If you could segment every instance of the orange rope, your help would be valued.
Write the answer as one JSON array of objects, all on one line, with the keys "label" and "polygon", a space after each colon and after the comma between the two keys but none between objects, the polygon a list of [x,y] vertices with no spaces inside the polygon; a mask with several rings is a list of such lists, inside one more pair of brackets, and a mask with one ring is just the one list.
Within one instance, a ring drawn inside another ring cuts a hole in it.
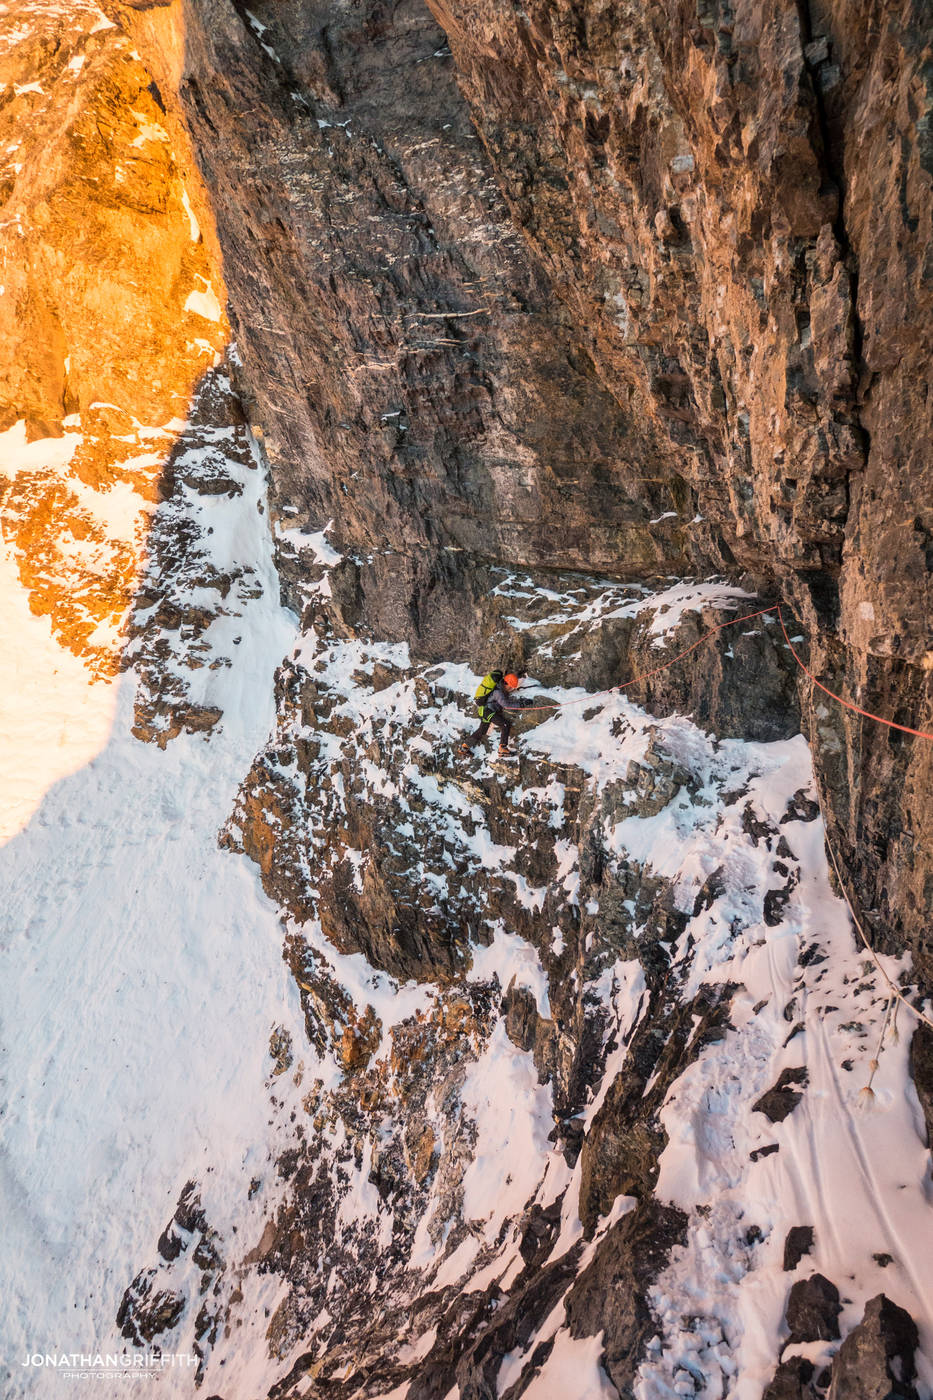
[{"label": "orange rope", "polygon": [[889,727],[911,735],[933,741],[933,733],[911,728],[886,719],[864,709],[833,692],[817,679],[802,661],[793,647],[785,627],[781,605],[776,606],[783,634],[790,650],[798,665],[815,685],[840,704],[857,713]]},{"label": "orange rope", "polygon": [[733,618],[713,628],[692,645],[668,661],[648,672],[640,674],[615,687],[599,692],[592,692],[581,698],[575,700],[535,706],[521,707],[523,712],[528,713],[537,710],[556,709],[582,703],[586,703],[602,695],[608,695],[624,689],[661,672],[689,654],[722,629],[763,615],[775,611],[780,605],[772,606],[738,618]]},{"label": "orange rope", "polygon": [[654,676],[665,670],[691,653],[721,630],[772,613],[777,613],[785,640],[796,663],[814,684],[840,704],[856,713],[892,728],[914,736],[933,741],[933,733],[902,725],[868,711],[830,690],[813,674],[803,662],[791,643],[783,618],[782,604],[778,603],[752,613],[736,618],[732,618],[708,631],[690,646],[671,659],[650,671],[635,676],[617,686],[598,692],[591,692],[582,697],[569,701],[519,707],[516,713],[563,709],[572,705],[589,703],[601,696],[615,693]]}]

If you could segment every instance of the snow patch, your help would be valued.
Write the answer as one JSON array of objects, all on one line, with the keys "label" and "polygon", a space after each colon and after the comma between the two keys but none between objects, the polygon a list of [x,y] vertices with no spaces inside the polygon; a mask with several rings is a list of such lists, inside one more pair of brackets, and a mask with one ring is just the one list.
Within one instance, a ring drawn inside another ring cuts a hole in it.
[{"label": "snow patch", "polygon": [[552,1100],[550,1088],[539,1084],[532,1057],[514,1046],[506,1034],[504,1022],[499,1020],[481,1057],[468,1068],[460,1096],[465,1110],[476,1122],[476,1141],[472,1159],[463,1178],[463,1218],[482,1224],[485,1241],[494,1242],[504,1221],[520,1213],[526,1202],[534,1196],[550,1149],[548,1138],[552,1125]]},{"label": "snow patch", "polygon": [[200,275],[196,274],[203,285],[203,290],[194,290],[189,293],[184,305],[184,310],[190,312],[210,321],[217,322],[221,320],[223,313],[221,305],[209,281]]},{"label": "snow patch", "polygon": [[492,943],[487,946],[473,944],[471,969],[467,976],[468,982],[490,981],[495,977],[504,992],[513,982],[530,990],[535,997],[538,1015],[545,1019],[550,1019],[547,977],[536,948],[517,935],[507,932],[500,919],[494,926]]},{"label": "snow patch", "polygon": [[575,1400],[618,1400],[618,1392],[609,1379],[600,1363],[603,1352],[603,1334],[579,1340],[573,1338],[565,1327],[557,1333],[553,1346],[543,1366],[527,1388],[522,1393],[525,1400],[555,1400],[559,1397],[571,1397]]}]

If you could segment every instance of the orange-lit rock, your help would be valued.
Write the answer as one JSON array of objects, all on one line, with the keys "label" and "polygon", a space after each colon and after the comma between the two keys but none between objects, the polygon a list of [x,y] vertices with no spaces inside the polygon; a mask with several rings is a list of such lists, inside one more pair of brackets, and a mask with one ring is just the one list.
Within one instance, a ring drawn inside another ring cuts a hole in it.
[{"label": "orange-lit rock", "polygon": [[26,426],[4,443],[0,498],[4,538],[12,545],[34,612],[48,614],[59,641],[84,658],[92,675],[111,676],[117,668],[126,619],[144,553],[148,514],[158,497],[160,476],[197,384],[227,342],[224,286],[188,192],[198,184],[190,154],[166,128],[161,94],[122,29],[104,20],[95,5],[33,3],[10,8],[0,19],[0,80],[9,94],[0,113],[0,145],[5,155],[0,190],[0,431]]}]

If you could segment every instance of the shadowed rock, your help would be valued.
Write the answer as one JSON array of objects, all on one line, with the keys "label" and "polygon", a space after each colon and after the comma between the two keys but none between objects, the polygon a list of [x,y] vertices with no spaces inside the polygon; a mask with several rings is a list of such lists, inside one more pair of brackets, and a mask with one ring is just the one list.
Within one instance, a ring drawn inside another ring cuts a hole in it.
[{"label": "shadowed rock", "polygon": [[673,1247],[686,1241],[687,1217],[677,1209],[650,1198],[613,1226],[598,1247],[592,1263],[569,1293],[565,1308],[572,1336],[587,1337],[603,1332],[604,1354],[601,1363],[621,1395],[630,1394],[646,1343],[656,1331],[656,1322],[645,1297],[649,1282],[657,1276]]},{"label": "shadowed rock", "polygon": [[910,1049],[910,1069],[916,1091],[925,1120],[927,1131],[927,1144],[933,1149],[933,1031],[923,1023],[918,1023],[912,1037]]},{"label": "shadowed rock", "polygon": [[785,1272],[794,1270],[802,1257],[811,1251],[814,1241],[814,1230],[812,1226],[794,1226],[789,1231],[785,1240],[783,1260],[783,1268]]},{"label": "shadowed rock", "polygon": [[804,1067],[784,1069],[773,1087],[758,1099],[752,1107],[752,1111],[763,1113],[772,1123],[781,1122],[790,1114],[803,1097],[803,1090],[792,1086],[807,1084],[807,1072]]},{"label": "shadowed rock", "polygon": [[813,1364],[804,1357],[794,1356],[780,1363],[771,1382],[763,1392],[762,1400],[816,1400],[819,1393],[812,1384],[815,1371]]},{"label": "shadowed rock", "polygon": [[827,1400],[916,1400],[917,1392],[913,1384],[916,1371],[914,1356],[918,1343],[918,1329],[911,1316],[880,1293],[866,1304],[863,1319],[845,1339],[833,1364],[832,1379]]},{"label": "shadowed rock", "polygon": [[808,1278],[796,1282],[790,1290],[785,1315],[791,1334],[791,1343],[834,1339],[839,1337],[838,1317],[841,1310],[838,1288],[821,1274],[815,1274]]}]

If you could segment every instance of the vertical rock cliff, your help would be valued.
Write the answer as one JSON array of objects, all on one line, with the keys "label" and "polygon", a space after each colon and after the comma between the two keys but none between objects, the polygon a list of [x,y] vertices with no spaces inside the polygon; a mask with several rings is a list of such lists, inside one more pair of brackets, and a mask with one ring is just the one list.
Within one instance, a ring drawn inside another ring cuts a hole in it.
[{"label": "vertical rock cliff", "polygon": [[[2,523],[17,665],[46,668],[48,750],[86,676],[113,729],[85,766],[48,763],[3,831],[13,996],[31,1008],[37,968],[58,988],[45,1040],[33,1028],[13,1050],[8,1195],[19,1241],[41,1240],[35,1275],[7,1273],[12,1336],[32,1350],[31,1316],[77,1315],[130,1350],[185,1355],[166,1392],[225,1400],[516,1400],[933,1395],[933,1225],[930,1220],[933,744],[845,709],[803,674],[783,634],[829,690],[902,726],[933,730],[930,332],[933,267],[933,34],[922,5],[500,0],[108,0],[62,6],[33,0],[2,16],[3,227]],[[479,676],[492,664],[516,670],[532,702],[510,757],[462,753]],[[101,1205],[84,1242],[68,1219],[98,1176]],[[827,836],[870,947],[859,941],[823,848]],[[103,966],[123,993],[109,1012],[94,980]],[[68,1115],[69,1065],[79,1066],[80,1106]],[[54,646],[73,653],[60,695]],[[61,1116],[75,1166],[54,1146]],[[151,1015],[124,993],[145,987]]]},{"label": "vertical rock cliff", "polygon": [[[930,333],[932,193],[929,17],[923,5],[704,4],[463,6],[431,3],[445,26],[475,119],[516,219],[573,309],[604,383],[630,385],[638,412],[657,424],[716,537],[712,552],[722,565],[746,568],[795,607],[811,640],[815,672],[831,687],[902,723],[930,714]],[[906,938],[928,966],[926,927],[932,893],[920,850],[929,846],[929,753],[909,740],[836,714],[814,695],[808,718],[834,832],[880,938]]]},{"label": "vertical rock cliff", "polygon": [[[334,522],[340,539],[385,553],[358,586],[377,629],[445,655],[463,620],[444,600],[476,585],[473,560],[593,568],[632,578],[691,567],[746,575],[802,621],[816,675],[871,710],[905,722],[930,710],[929,404],[925,386],[930,353],[929,33],[921,8],[649,5],[432,6],[438,31],[421,5],[239,7],[225,3],[141,7],[136,31],[152,63],[165,66],[213,196],[247,389],[267,438],[278,503],[299,521]],[[931,894],[920,852],[930,843],[929,756],[914,742],[807,696],[807,719],[833,834],[877,937],[928,959],[925,927]]]}]

